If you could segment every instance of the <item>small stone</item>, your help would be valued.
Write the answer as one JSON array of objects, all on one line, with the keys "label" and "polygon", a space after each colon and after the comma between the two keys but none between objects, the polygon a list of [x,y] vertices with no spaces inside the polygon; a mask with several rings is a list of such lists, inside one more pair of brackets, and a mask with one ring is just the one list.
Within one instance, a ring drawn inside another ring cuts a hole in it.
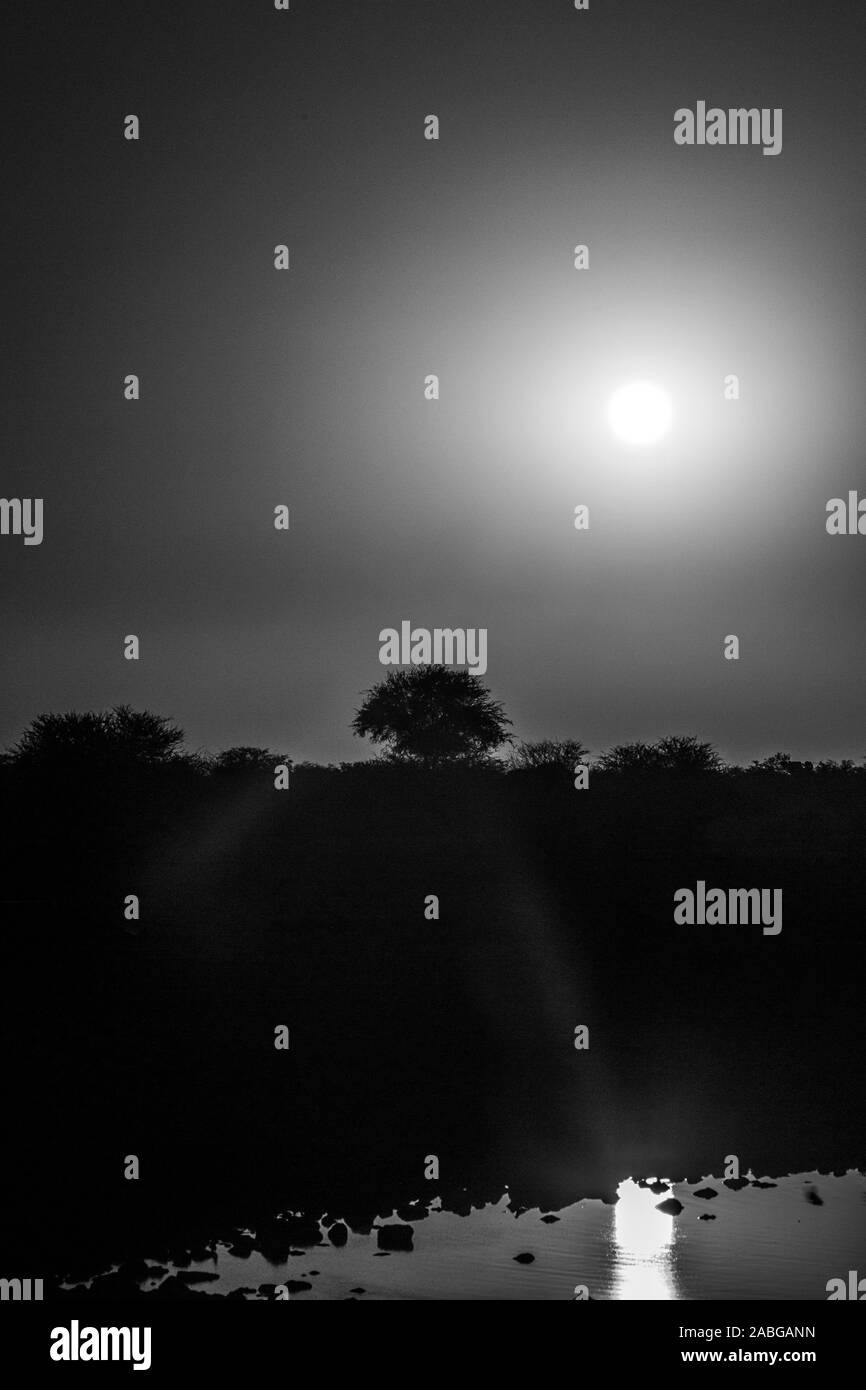
[{"label": "small stone", "polygon": [[679,1214],[683,1211],[683,1205],[677,1198],[669,1198],[662,1202],[656,1204],[656,1209],[665,1214],[675,1216]]}]

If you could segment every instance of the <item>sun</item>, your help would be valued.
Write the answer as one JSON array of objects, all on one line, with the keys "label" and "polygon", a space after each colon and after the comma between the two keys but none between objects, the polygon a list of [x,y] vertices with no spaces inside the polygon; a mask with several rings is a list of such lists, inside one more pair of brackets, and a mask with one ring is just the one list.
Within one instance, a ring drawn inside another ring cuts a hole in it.
[{"label": "sun", "polygon": [[630,445],[645,446],[657,442],[669,429],[673,416],[671,399],[661,387],[646,381],[636,381],[620,387],[611,397],[608,407],[608,419],[613,430],[619,439]]}]

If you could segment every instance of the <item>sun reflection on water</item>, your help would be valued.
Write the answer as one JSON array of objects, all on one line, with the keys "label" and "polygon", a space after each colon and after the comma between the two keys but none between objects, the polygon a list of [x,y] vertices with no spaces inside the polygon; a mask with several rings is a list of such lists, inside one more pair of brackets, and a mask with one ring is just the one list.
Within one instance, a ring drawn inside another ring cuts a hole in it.
[{"label": "sun reflection on water", "polygon": [[615,1273],[612,1297],[618,1300],[672,1300],[678,1297],[674,1267],[675,1224],[672,1216],[658,1210],[657,1205],[662,1197],[628,1179],[618,1186],[618,1201],[614,1210],[612,1236]]}]

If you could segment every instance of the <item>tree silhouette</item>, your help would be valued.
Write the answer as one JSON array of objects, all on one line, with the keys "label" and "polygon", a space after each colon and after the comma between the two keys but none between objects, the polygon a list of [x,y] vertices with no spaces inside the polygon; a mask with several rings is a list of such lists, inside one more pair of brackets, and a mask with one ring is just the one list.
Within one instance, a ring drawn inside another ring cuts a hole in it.
[{"label": "tree silhouette", "polygon": [[166,717],[146,711],[136,711],[127,705],[119,705],[108,711],[52,713],[37,716],[15,745],[9,751],[9,762],[24,766],[64,767],[73,764],[90,768],[163,764],[178,757],[184,733]]},{"label": "tree silhouette", "polygon": [[511,722],[478,677],[467,670],[436,665],[422,665],[390,672],[386,679],[367,692],[351,726],[356,735],[369,737],[373,743],[384,744],[391,760],[429,766],[447,763],[475,763],[484,761],[493,750],[511,740],[506,728]]},{"label": "tree silhouette", "polygon": [[641,741],[617,745],[602,754],[599,760],[599,766],[602,771],[628,773],[648,771],[666,771],[696,773],[714,772],[721,769],[721,759],[711,743],[698,740],[695,736],[670,735],[651,744]]}]

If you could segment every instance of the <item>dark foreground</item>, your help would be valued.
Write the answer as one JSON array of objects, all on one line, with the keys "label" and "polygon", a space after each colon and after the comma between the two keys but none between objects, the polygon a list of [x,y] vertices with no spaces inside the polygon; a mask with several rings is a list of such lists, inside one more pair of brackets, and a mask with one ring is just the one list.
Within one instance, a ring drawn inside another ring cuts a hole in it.
[{"label": "dark foreground", "polygon": [[[344,1218],[353,1229],[418,1199],[461,1212],[510,1190],[512,1203],[554,1210],[591,1196],[611,1199],[623,1177],[721,1175],[728,1154],[758,1175],[860,1167],[864,1162],[862,848],[866,776],[598,777],[581,793],[562,772],[433,775],[362,767],[341,772],[298,770],[287,793],[255,778],[212,784],[180,768],[85,786],[5,774],[3,986],[4,1043],[3,1262],[9,1273],[85,1276],[109,1262],[178,1249],[247,1226],[277,1255],[292,1239],[272,1213],[288,1209]],[[710,886],[782,888],[783,932],[771,938],[757,926],[675,926],[672,894],[701,878]],[[124,897],[140,896],[141,924],[124,922]],[[290,1050],[274,1049],[274,1028],[290,1027]],[[589,1026],[589,1050],[574,1050],[574,1029]],[[439,921],[424,918],[427,895],[439,896]],[[123,1178],[127,1155],[139,1157],[139,1180]],[[428,1156],[438,1156],[440,1179],[424,1179]]]}]

